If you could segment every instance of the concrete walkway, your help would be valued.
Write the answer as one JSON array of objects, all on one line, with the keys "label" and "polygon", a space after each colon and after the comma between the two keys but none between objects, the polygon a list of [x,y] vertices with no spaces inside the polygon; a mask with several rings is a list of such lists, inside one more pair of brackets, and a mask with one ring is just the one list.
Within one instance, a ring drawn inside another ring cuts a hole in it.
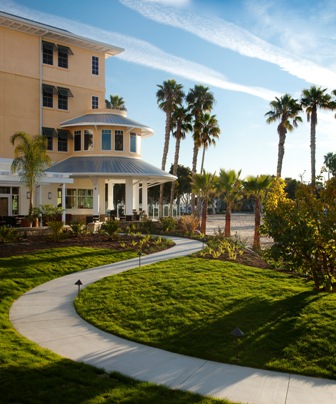
[{"label": "concrete walkway", "polygon": [[[319,404],[336,404],[336,381],[327,380],[218,363],[167,352],[125,340],[99,330],[84,321],[76,314],[73,305],[78,289],[75,283],[80,278],[84,287],[104,277],[119,273],[138,266],[140,261],[136,258],[131,260],[87,270],[69,275],[43,284],[26,293],[15,302],[10,311],[10,318],[14,326],[22,335],[64,357],[83,362],[109,371],[117,371],[137,379],[167,386],[174,389],[186,390],[219,398],[226,398],[234,402],[261,404]],[[173,238],[177,246],[166,251],[142,257],[141,266],[176,257],[188,255],[202,249],[202,243],[186,239]]]}]

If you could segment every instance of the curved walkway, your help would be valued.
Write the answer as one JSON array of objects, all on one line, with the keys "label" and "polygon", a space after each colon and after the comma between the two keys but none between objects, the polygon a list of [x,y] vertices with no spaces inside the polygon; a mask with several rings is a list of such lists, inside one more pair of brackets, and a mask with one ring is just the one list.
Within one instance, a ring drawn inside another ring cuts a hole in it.
[{"label": "curved walkway", "polygon": [[[97,329],[80,318],[75,311],[73,303],[78,291],[75,282],[80,278],[84,287],[104,277],[139,266],[139,258],[129,260],[72,274],[50,281],[31,290],[18,299],[13,305],[10,311],[10,318],[14,326],[22,335],[62,356],[110,371],[117,371],[137,379],[167,386],[174,389],[186,390],[219,398],[226,398],[232,401],[255,404],[292,404],[296,403],[313,404],[329,404],[336,403],[336,381],[320,379],[218,363],[172,353],[125,340]],[[188,255],[203,248],[201,242],[186,239],[172,238],[177,245],[168,250],[141,258],[141,266],[176,257]]]}]

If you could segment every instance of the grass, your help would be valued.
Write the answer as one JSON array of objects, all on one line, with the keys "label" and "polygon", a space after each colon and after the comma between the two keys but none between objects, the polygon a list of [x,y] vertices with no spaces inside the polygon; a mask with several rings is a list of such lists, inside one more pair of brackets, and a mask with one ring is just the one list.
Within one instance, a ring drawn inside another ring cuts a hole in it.
[{"label": "grass", "polygon": [[238,326],[246,335],[239,341],[241,365],[335,379],[336,375],[336,351],[335,338],[336,320],[335,311],[336,295],[314,291],[311,280],[291,276],[284,273],[219,261],[186,257],[135,269],[100,281],[86,288],[76,302],[76,308],[80,315],[97,327],[125,338],[183,354],[226,363],[236,363],[235,341],[230,332]]},{"label": "grass", "polygon": [[16,332],[9,320],[9,309],[14,300],[27,291],[38,285],[54,278],[85,269],[137,256],[135,252],[91,249],[82,247],[69,247],[42,251],[31,254],[0,259],[0,384],[0,403],[50,404],[59,403],[136,403],[141,404],[156,403],[160,404],[171,403],[180,403],[184,404],[199,403],[203,404],[228,403],[228,401],[206,398],[186,392],[171,390],[148,383],[137,381],[123,376],[117,373],[106,374],[103,370],[65,359],[27,340]]}]

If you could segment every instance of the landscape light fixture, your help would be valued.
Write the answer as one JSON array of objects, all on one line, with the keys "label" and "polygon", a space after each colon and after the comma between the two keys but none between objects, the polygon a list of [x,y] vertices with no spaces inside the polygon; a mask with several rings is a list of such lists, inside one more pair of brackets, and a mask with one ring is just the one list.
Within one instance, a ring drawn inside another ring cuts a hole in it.
[{"label": "landscape light fixture", "polygon": [[80,287],[82,284],[81,280],[79,279],[76,283],[75,281],[75,285],[78,285],[78,297],[80,294]]},{"label": "landscape light fixture", "polygon": [[236,358],[238,362],[239,360],[239,338],[243,337],[244,335],[244,334],[237,326],[230,334],[236,338]]},{"label": "landscape light fixture", "polygon": [[141,265],[141,260],[142,252],[140,251],[138,252],[139,262],[139,268]]}]

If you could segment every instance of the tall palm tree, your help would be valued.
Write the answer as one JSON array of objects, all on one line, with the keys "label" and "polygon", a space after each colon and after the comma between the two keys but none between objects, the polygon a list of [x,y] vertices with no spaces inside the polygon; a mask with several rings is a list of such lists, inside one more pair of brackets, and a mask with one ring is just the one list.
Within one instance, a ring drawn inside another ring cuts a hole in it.
[{"label": "tall palm tree", "polygon": [[[194,145],[193,150],[192,169],[192,173],[194,179],[197,171],[197,163],[198,153],[200,145],[200,136],[199,123],[203,114],[206,112],[211,112],[215,101],[213,94],[209,90],[209,88],[203,85],[195,85],[194,88],[190,89],[186,97],[186,102],[187,100],[189,110],[193,116],[194,120],[193,126],[194,134],[193,132]],[[192,213],[195,214],[195,195],[193,192],[191,199],[192,209]]]},{"label": "tall palm tree", "polygon": [[252,249],[256,250],[260,250],[260,235],[261,213],[261,206],[262,200],[265,195],[268,188],[272,185],[273,179],[271,176],[265,175],[261,175],[259,176],[251,176],[247,177],[243,183],[246,194],[251,197],[255,198],[255,220],[254,237]]},{"label": "tall palm tree", "polygon": [[334,104],[331,99],[331,95],[326,93],[327,89],[322,89],[321,87],[311,86],[310,89],[303,89],[301,97],[301,103],[305,110],[307,115],[307,119],[310,124],[310,137],[311,159],[311,183],[313,187],[315,187],[316,171],[316,136],[317,116],[317,112],[318,108],[325,110],[330,110],[334,109]]},{"label": "tall palm tree", "polygon": [[216,146],[216,140],[214,140],[219,138],[220,130],[216,116],[217,115],[211,115],[208,113],[204,113],[201,117],[198,125],[198,129],[200,132],[200,145],[203,149],[200,172],[202,173],[204,166],[205,152],[211,145]]},{"label": "tall palm tree", "polygon": [[202,174],[196,174],[193,180],[192,186],[193,192],[198,193],[203,199],[202,217],[201,222],[201,226],[200,230],[202,234],[206,235],[206,224],[208,207],[208,203],[210,194],[214,191],[215,187],[215,182],[216,175],[207,172],[206,173],[204,169]]},{"label": "tall palm tree", "polygon": [[[169,79],[171,80],[164,81],[162,85],[158,85],[159,89],[156,94],[157,100],[158,105],[160,109],[164,111],[166,115],[165,130],[165,137],[162,160],[162,164],[161,169],[165,170],[166,166],[166,162],[169,148],[170,133],[172,129],[172,116],[176,108],[182,104],[185,95],[183,91],[183,86],[177,83],[174,79]],[[163,184],[160,185],[159,208],[159,217],[163,217]]]},{"label": "tall palm tree", "polygon": [[267,117],[266,122],[269,124],[273,123],[278,120],[280,121],[278,125],[277,130],[279,136],[277,169],[276,172],[277,177],[281,177],[282,166],[285,149],[284,147],[287,133],[292,131],[298,126],[298,122],[302,122],[302,118],[298,115],[302,109],[301,105],[299,104],[297,100],[293,98],[287,93],[279,98],[275,96],[275,100],[270,102],[271,110],[264,115]]},{"label": "tall palm tree", "polygon": [[118,95],[110,95],[110,99],[105,99],[106,108],[111,109],[113,109],[125,111],[127,110],[126,108],[124,99]]},{"label": "tall palm tree", "polygon": [[[172,133],[176,140],[175,145],[175,151],[173,167],[172,173],[175,177],[177,174],[178,164],[179,160],[180,146],[181,140],[185,139],[186,133],[192,130],[191,121],[192,118],[187,109],[182,106],[178,106],[175,110],[172,117],[172,127],[174,131]],[[174,213],[172,212],[173,208],[173,202],[175,193],[176,183],[172,181],[171,185],[170,204],[170,217]]]},{"label": "tall palm tree", "polygon": [[234,170],[228,170],[220,169],[217,185],[217,194],[224,197],[223,198],[226,204],[225,223],[225,228],[224,233],[225,237],[231,237],[231,216],[233,207],[238,201],[242,196],[242,182],[240,179],[241,169],[237,172]]},{"label": "tall palm tree", "polygon": [[47,138],[39,135],[32,137],[24,132],[18,132],[11,136],[11,142],[14,146],[16,144],[14,151],[14,158],[12,162],[11,169],[13,173],[17,172],[22,182],[26,184],[30,192],[29,203],[29,215],[31,215],[33,210],[33,205],[35,185],[39,182],[45,171],[51,164],[51,160],[47,153]]}]

